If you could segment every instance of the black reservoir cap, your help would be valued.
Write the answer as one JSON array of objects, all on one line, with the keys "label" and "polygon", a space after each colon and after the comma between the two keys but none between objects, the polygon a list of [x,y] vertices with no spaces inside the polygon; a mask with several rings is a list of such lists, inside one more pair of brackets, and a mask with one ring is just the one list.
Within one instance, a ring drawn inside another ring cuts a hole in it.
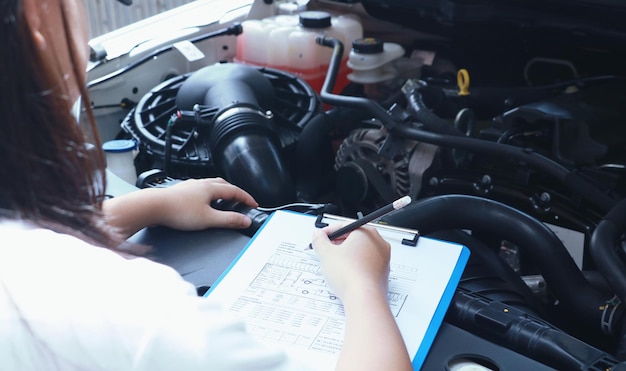
[{"label": "black reservoir cap", "polygon": [[302,26],[308,28],[318,28],[318,29],[331,27],[331,16],[329,13],[322,11],[304,11],[299,14],[299,21]]},{"label": "black reservoir cap", "polygon": [[384,49],[383,43],[380,39],[369,37],[365,38],[355,39],[352,44],[352,49],[355,53],[360,54],[378,54],[383,53]]}]

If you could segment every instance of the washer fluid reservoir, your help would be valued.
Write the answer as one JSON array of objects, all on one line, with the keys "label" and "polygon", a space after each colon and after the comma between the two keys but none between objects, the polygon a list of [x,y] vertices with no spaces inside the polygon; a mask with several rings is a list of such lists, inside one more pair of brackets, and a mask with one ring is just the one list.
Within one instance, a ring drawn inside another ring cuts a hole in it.
[{"label": "washer fluid reservoir", "polygon": [[298,14],[279,15],[259,20],[247,20],[242,23],[243,33],[238,36],[235,62],[273,68],[291,73],[301,78],[309,84],[315,91],[320,92],[325,79],[333,52],[332,48],[319,45],[315,40],[320,35],[326,35],[340,40],[344,46],[344,51],[337,78],[333,92],[338,94],[349,82],[347,76],[350,71],[347,62],[352,42],[363,37],[363,29],[360,21],[357,16],[349,14],[333,16],[329,13],[321,11],[305,11]]}]

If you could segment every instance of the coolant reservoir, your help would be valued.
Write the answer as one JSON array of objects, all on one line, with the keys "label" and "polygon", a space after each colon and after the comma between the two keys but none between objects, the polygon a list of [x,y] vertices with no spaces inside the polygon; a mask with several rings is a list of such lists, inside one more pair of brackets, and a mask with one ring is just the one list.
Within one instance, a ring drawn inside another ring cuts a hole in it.
[{"label": "coolant reservoir", "polygon": [[352,81],[362,84],[370,84],[382,82],[397,77],[397,72],[392,63],[404,55],[404,49],[399,44],[391,43],[385,43],[378,39],[374,38],[364,38],[353,41],[347,65],[354,71],[347,76]]},{"label": "coolant reservoir", "polygon": [[337,78],[333,91],[338,94],[349,82],[347,77],[349,70],[347,63],[350,47],[353,41],[362,38],[363,30],[359,18],[349,14],[333,16],[329,13],[321,11],[305,11],[298,14],[287,14],[279,15],[260,20],[247,20],[242,23],[243,33],[238,38],[235,62],[274,68],[292,73],[307,82],[315,91],[320,92],[325,79],[333,52],[332,48],[319,45],[315,40],[320,34],[336,38],[344,44],[344,51]]},{"label": "coolant reservoir", "polygon": [[367,97],[377,100],[384,99],[394,92],[400,90],[407,79],[418,79],[420,75],[422,64],[421,60],[404,57],[405,51],[401,45],[393,43],[384,42],[376,38],[367,37],[353,41],[347,64],[351,71],[348,75],[348,79],[355,84],[362,84]]}]

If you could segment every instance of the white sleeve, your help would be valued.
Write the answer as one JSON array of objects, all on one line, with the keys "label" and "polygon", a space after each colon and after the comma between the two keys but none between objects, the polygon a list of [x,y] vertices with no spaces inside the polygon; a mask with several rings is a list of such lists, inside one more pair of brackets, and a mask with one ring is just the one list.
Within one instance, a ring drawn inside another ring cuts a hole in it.
[{"label": "white sleeve", "polygon": [[135,271],[161,271],[157,274],[150,274],[152,287],[143,291],[149,297],[135,298],[144,303],[142,307],[150,321],[144,335],[137,346],[133,369],[150,371],[179,369],[186,370],[303,370],[308,369],[303,365],[297,365],[281,349],[270,347],[261,343],[249,335],[246,331],[244,322],[222,308],[210,298],[201,298],[197,296],[195,288],[184,280],[174,271],[168,272],[169,268],[140,259],[131,263],[142,268]]},{"label": "white sleeve", "polygon": [[281,349],[270,348],[257,341],[245,331],[245,323],[209,299],[198,297],[195,288],[170,267],[141,258],[128,260],[109,250],[94,247],[72,237],[47,231],[4,226],[0,223],[0,332],[0,357],[3,369],[36,370],[49,368],[68,370],[143,370],[147,371],[172,370],[305,370],[304,365],[295,365]]}]

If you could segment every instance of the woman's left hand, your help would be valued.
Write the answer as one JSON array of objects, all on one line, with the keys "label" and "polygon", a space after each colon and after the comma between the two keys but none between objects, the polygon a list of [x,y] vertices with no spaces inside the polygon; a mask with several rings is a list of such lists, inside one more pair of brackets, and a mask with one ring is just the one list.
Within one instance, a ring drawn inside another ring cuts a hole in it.
[{"label": "woman's left hand", "polygon": [[217,210],[211,206],[211,202],[220,199],[237,201],[252,207],[258,207],[257,203],[252,196],[240,188],[227,182],[221,178],[210,178],[208,179],[189,179],[164,190],[164,208],[168,212],[161,214],[161,219],[157,224],[181,230],[195,230],[218,227],[227,228],[246,228],[251,224],[251,220],[239,212]]},{"label": "woman's left hand", "polygon": [[103,205],[103,210],[109,223],[128,236],[147,226],[159,225],[181,230],[198,230],[210,228],[245,228],[249,226],[251,221],[248,217],[238,212],[217,210],[211,206],[211,202],[220,199],[237,201],[252,207],[258,207],[257,203],[249,193],[221,178],[207,178],[205,179],[192,179],[186,180],[167,188],[151,188],[143,189],[105,201]]}]

